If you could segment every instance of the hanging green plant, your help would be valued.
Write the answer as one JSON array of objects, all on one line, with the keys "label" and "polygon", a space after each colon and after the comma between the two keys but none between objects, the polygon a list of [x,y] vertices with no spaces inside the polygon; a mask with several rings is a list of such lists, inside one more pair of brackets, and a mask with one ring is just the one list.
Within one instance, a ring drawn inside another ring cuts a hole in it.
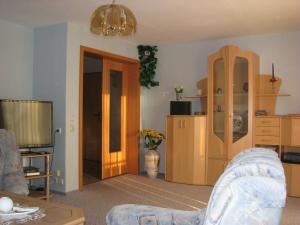
[{"label": "hanging green plant", "polygon": [[138,45],[138,49],[140,64],[140,82],[141,86],[143,86],[149,89],[155,86],[159,86],[159,82],[154,80],[155,78],[155,71],[157,66],[157,62],[158,60],[155,56],[156,52],[158,51],[157,46],[142,45]]}]

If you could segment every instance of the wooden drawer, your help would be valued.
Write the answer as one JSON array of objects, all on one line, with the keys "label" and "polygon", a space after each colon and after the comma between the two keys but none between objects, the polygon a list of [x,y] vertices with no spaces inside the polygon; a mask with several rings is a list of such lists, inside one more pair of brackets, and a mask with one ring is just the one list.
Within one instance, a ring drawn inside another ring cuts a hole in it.
[{"label": "wooden drawer", "polygon": [[271,118],[263,117],[262,118],[256,117],[256,122],[255,120],[256,127],[264,127],[275,126],[279,127],[280,125],[280,118],[272,117]]},{"label": "wooden drawer", "polygon": [[270,145],[279,145],[280,143],[280,139],[279,137],[271,136],[256,136],[255,139],[255,144]]},{"label": "wooden drawer", "polygon": [[279,127],[256,127],[255,133],[257,134],[255,135],[262,136],[275,136],[279,137],[280,135],[280,131]]}]

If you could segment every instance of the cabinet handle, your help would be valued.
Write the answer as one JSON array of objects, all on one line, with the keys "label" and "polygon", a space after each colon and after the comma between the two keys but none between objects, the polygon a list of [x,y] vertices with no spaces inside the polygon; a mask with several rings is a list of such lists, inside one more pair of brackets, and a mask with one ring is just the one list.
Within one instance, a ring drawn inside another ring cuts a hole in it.
[{"label": "cabinet handle", "polygon": [[186,122],[185,124],[185,120],[183,120],[183,128],[185,128]]},{"label": "cabinet handle", "polygon": [[180,119],[178,122],[178,128],[182,128],[182,121]]}]

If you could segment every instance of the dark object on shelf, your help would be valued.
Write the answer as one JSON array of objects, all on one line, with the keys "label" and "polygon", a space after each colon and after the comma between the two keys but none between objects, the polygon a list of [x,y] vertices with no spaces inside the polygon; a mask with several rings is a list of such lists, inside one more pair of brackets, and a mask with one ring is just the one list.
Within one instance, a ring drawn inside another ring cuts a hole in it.
[{"label": "dark object on shelf", "polygon": [[26,166],[28,167],[23,167],[23,169],[24,173],[33,172],[38,172],[39,170],[39,168],[31,166]]},{"label": "dark object on shelf", "polygon": [[26,166],[28,167],[23,167],[23,169],[25,176],[35,176],[40,175],[40,173],[39,168],[31,166]]},{"label": "dark object on shelf", "polygon": [[38,171],[36,172],[28,172],[24,173],[26,177],[37,176],[41,175],[42,174]]},{"label": "dark object on shelf", "polygon": [[270,80],[270,81],[272,84],[278,80],[275,78],[274,67],[274,63],[272,63],[272,76]]},{"label": "dark object on shelf", "polygon": [[263,116],[267,115],[267,111],[265,110],[257,110],[255,113],[256,116]]},{"label": "dark object on shelf", "polygon": [[283,154],[282,159],[283,162],[292,163],[300,164],[300,152],[287,152]]},{"label": "dark object on shelf", "polygon": [[30,186],[29,190],[30,189],[32,191],[45,191],[45,188],[41,186]]},{"label": "dark object on shelf", "polygon": [[171,101],[170,104],[170,115],[191,115],[191,102],[189,101]]}]

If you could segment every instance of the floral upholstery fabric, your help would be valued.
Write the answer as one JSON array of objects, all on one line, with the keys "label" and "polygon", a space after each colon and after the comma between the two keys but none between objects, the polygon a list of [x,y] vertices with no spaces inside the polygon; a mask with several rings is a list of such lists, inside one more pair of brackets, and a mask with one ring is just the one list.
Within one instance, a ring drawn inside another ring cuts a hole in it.
[{"label": "floral upholstery fabric", "polygon": [[228,165],[226,169],[216,184],[212,192],[207,208],[200,211],[183,211],[140,205],[122,205],[112,208],[107,215],[107,225],[230,225],[255,225],[259,224],[270,225],[276,225],[280,224],[282,209],[285,205],[286,193],[286,189],[284,171],[281,163],[276,153],[269,149],[257,148],[252,148],[239,153]]},{"label": "floral upholstery fabric", "polygon": [[10,132],[0,128],[0,191],[12,192],[23,195],[28,195],[29,191],[28,190],[28,186],[25,179],[21,162],[20,155],[18,148],[16,144],[15,136]]}]

